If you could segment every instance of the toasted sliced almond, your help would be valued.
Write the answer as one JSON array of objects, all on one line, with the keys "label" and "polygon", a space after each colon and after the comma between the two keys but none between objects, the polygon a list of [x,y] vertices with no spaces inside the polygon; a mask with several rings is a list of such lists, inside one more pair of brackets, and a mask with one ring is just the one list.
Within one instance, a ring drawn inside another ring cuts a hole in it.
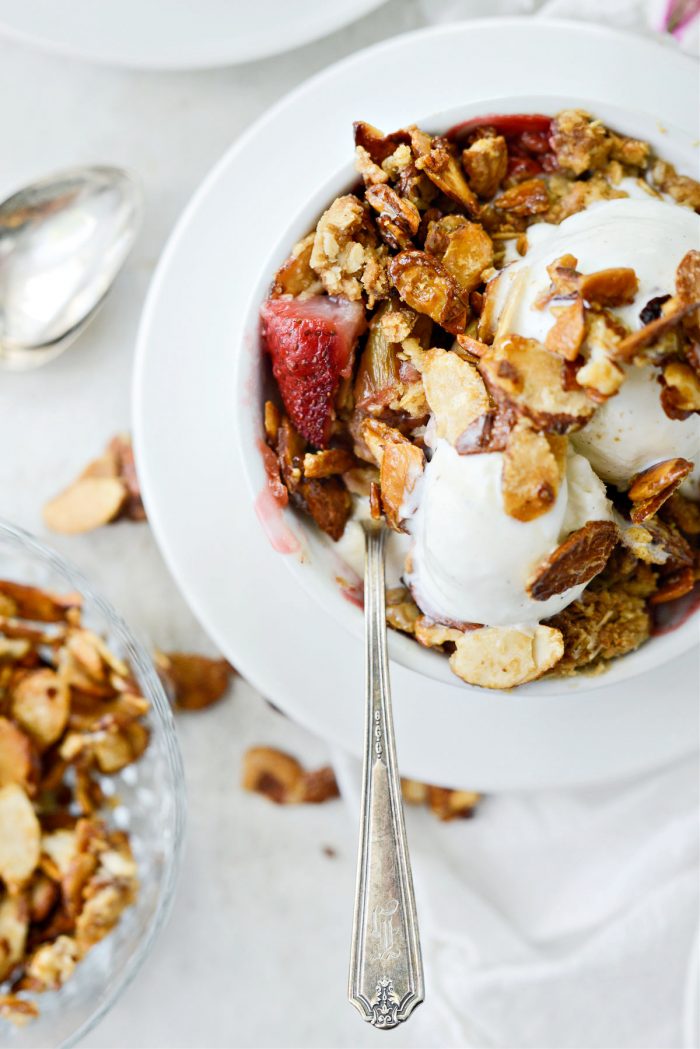
[{"label": "toasted sliced almond", "polygon": [[560,631],[551,627],[539,625],[530,633],[511,627],[484,627],[462,634],[456,641],[456,649],[449,659],[451,668],[456,675],[469,684],[492,689],[508,689],[535,679],[554,667],[564,653],[563,637]]},{"label": "toasted sliced almond", "polygon": [[463,631],[446,625],[437,623],[425,616],[421,616],[416,620],[414,630],[417,641],[426,647],[440,647],[447,643],[456,643],[463,635]]},{"label": "toasted sliced almond", "polygon": [[592,396],[597,395],[602,400],[607,399],[617,393],[625,379],[625,373],[617,364],[604,354],[594,353],[585,364],[576,372],[576,382]]},{"label": "toasted sliced almond", "polygon": [[332,768],[326,766],[316,770],[308,771],[292,756],[278,749],[269,747],[255,747],[249,749],[244,756],[241,786],[246,790],[262,794],[270,800],[278,804],[302,803],[319,804],[339,795],[338,787]]},{"label": "toasted sliced almond", "polygon": [[419,313],[425,314],[452,334],[463,334],[468,316],[468,308],[462,289],[440,261],[427,253],[415,250],[408,250],[396,255],[389,264],[389,276],[401,299]]},{"label": "toasted sliced almond", "polygon": [[9,580],[0,580],[0,595],[10,606],[3,614],[39,622],[62,622],[70,619],[72,613],[82,606],[82,596],[76,592],[61,595],[35,587],[17,583]]},{"label": "toasted sliced almond", "polygon": [[456,353],[438,348],[426,352],[423,359],[423,383],[428,404],[434,416],[437,434],[455,446],[459,438],[476,419],[490,412],[490,401],[481,376],[474,366],[460,358]]},{"label": "toasted sliced almond", "polygon": [[378,214],[376,223],[382,237],[394,250],[408,249],[412,247],[412,240],[419,228],[421,216],[416,206],[410,201],[401,197],[388,185],[377,184],[367,187],[365,194],[366,201]]},{"label": "toasted sliced almond", "polygon": [[676,293],[682,305],[698,304],[700,300],[700,251],[693,249],[688,251],[679,264],[676,273]]},{"label": "toasted sliced almond", "polygon": [[694,369],[686,363],[676,360],[672,360],[663,368],[663,379],[674,408],[680,412],[700,412],[700,378]]},{"label": "toasted sliced almond", "polygon": [[632,303],[638,291],[638,279],[634,270],[626,267],[615,267],[580,276],[578,280],[578,290],[582,298],[589,303],[605,307],[616,307]]},{"label": "toasted sliced almond", "polygon": [[510,433],[503,458],[502,479],[503,506],[508,515],[523,522],[530,521],[550,510],[556,500],[562,474],[560,464],[551,447],[546,435],[536,431],[528,419],[522,417]]},{"label": "toasted sliced almond", "polygon": [[80,949],[75,939],[66,935],[60,935],[53,942],[41,945],[28,960],[26,969],[28,986],[34,991],[58,990],[72,974],[81,955]]},{"label": "toasted sliced almond", "polygon": [[22,1027],[36,1018],[39,1014],[39,1010],[35,1002],[20,997],[15,994],[2,994],[0,997],[0,1017],[16,1027]]},{"label": "toasted sliced almond", "polygon": [[658,463],[637,475],[633,478],[628,494],[632,502],[630,516],[635,525],[643,522],[654,515],[679,486],[681,482],[692,470],[692,463],[682,458],[674,458]]},{"label": "toasted sliced almond", "polygon": [[567,360],[574,360],[579,354],[585,335],[585,312],[582,299],[578,298],[573,302],[566,306],[551,309],[556,317],[555,323],[548,332],[545,341],[545,345],[548,350]]},{"label": "toasted sliced almond", "polygon": [[593,414],[595,406],[582,389],[564,390],[562,383],[562,361],[536,341],[512,335],[496,341],[488,353],[479,362],[478,366],[492,394],[497,401],[530,418],[538,429],[553,433],[564,434],[582,427]]},{"label": "toasted sliced almond", "polygon": [[480,224],[469,222],[460,216],[447,216],[438,221],[430,223],[429,232],[426,241],[426,249],[439,257],[448,271],[456,280],[464,292],[468,293],[476,289],[482,281],[482,273],[493,266],[494,254],[493,242]]},{"label": "toasted sliced almond", "polygon": [[387,521],[394,530],[401,530],[403,516],[402,511],[406,500],[413,490],[423,470],[425,459],[423,451],[396,430],[377,420],[368,419],[363,422],[361,431],[363,439],[380,467],[380,482],[382,502]]},{"label": "toasted sliced almond", "polygon": [[15,724],[7,718],[0,716],[0,788],[8,784],[18,784],[24,789],[32,789],[37,770],[37,760],[34,748],[28,736]]},{"label": "toasted sliced almond", "polygon": [[0,789],[0,877],[10,887],[15,888],[24,885],[39,864],[41,831],[40,826],[32,805],[24,790],[16,784],[10,783]]},{"label": "toasted sliced almond", "polygon": [[68,689],[55,671],[48,668],[42,668],[28,673],[19,680],[12,691],[11,704],[11,713],[16,722],[27,732],[39,750],[43,750],[58,740],[62,734],[68,720],[70,701]]},{"label": "toasted sliced almond", "polygon": [[650,605],[660,605],[681,598],[692,591],[696,583],[695,574],[692,567],[688,566],[674,571],[665,577],[661,585],[649,599]]},{"label": "toasted sliced almond", "polygon": [[416,167],[425,173],[428,177],[440,190],[457,203],[462,205],[466,212],[472,217],[478,216],[480,209],[479,201],[468,185],[458,162],[456,158],[445,141],[437,139],[432,142],[429,151],[423,153],[416,161]]},{"label": "toasted sliced almond", "polygon": [[[25,899],[20,895],[11,896],[6,895],[0,898],[0,982],[4,981],[23,957],[28,929],[28,907]],[[0,841],[0,851],[3,845]]]},{"label": "toasted sliced almond", "polygon": [[643,351],[655,345],[665,336],[676,328],[692,313],[698,310],[699,304],[692,304],[674,309],[670,313],[664,314],[622,339],[615,350],[615,356],[622,361],[629,361]]},{"label": "toasted sliced almond", "polygon": [[420,611],[405,587],[399,587],[386,590],[386,621],[393,628],[408,634],[415,634],[415,622],[420,616]]},{"label": "toasted sliced almond", "polygon": [[489,348],[487,344],[466,334],[457,336],[458,345],[471,357],[477,359],[482,357],[487,352]]},{"label": "toasted sliced almond", "polygon": [[223,697],[228,690],[234,670],[226,660],[211,658],[197,654],[173,652],[167,653],[155,652],[156,663],[172,703],[179,710],[199,710],[207,708]]},{"label": "toasted sliced almond", "polygon": [[629,498],[634,502],[650,498],[671,487],[672,491],[692,469],[692,463],[682,458],[678,457],[659,462],[639,473],[632,479],[628,492]]},{"label": "toasted sliced almond", "polygon": [[527,590],[534,600],[544,601],[557,594],[563,593],[573,587],[586,584],[603,569],[620,537],[618,527],[611,521],[589,521],[581,528],[572,533],[554,552],[539,565],[528,583]]},{"label": "toasted sliced almond", "polygon": [[127,497],[127,489],[121,480],[108,477],[89,477],[74,483],[45,505],[43,513],[45,523],[52,531],[68,534],[83,533],[97,528],[114,520],[124,505]]},{"label": "toasted sliced almond", "polygon": [[525,217],[543,213],[549,209],[550,203],[546,185],[543,179],[533,178],[516,184],[505,191],[492,202],[498,209],[519,217]]},{"label": "toasted sliced almond", "polygon": [[341,448],[331,448],[314,453],[305,453],[303,463],[303,473],[306,478],[323,478],[344,473],[355,465],[356,460],[350,452]]}]

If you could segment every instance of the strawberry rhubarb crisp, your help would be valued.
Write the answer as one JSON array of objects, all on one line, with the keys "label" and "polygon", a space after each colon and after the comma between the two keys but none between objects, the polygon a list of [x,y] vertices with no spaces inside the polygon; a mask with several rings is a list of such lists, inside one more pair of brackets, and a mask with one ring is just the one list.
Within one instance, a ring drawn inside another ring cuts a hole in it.
[{"label": "strawberry rhubarb crisp", "polygon": [[470,684],[506,689],[547,674],[599,670],[693,608],[697,592],[700,513],[695,465],[700,457],[700,185],[655,155],[647,143],[618,134],[584,111],[566,110],[552,118],[540,115],[483,117],[435,138],[414,126],[386,135],[366,123],[355,124],[357,185],[332,203],[278,271],[261,311],[262,335],[277,393],[265,406],[266,468],[275,497],[310,515],[352,564],[362,514],[382,515],[395,534],[388,554],[399,584],[388,591],[388,622],[425,645],[446,651],[455,674]]}]

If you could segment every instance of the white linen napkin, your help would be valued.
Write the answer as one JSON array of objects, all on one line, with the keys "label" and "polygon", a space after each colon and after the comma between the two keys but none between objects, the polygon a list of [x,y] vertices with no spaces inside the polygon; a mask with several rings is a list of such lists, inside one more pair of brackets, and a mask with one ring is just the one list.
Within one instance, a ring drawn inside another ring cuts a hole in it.
[{"label": "white linen napkin", "polygon": [[[426,1002],[411,1019],[412,1036],[424,1037],[424,1046],[503,1047],[526,1049],[669,1049],[697,1044],[693,1024],[697,991],[692,975],[698,914],[698,770],[695,758],[623,785],[562,792],[541,792],[488,796],[473,819],[442,824],[426,810],[406,809],[426,974]],[[335,764],[342,792],[357,819],[360,783],[360,763],[337,752]]]}]

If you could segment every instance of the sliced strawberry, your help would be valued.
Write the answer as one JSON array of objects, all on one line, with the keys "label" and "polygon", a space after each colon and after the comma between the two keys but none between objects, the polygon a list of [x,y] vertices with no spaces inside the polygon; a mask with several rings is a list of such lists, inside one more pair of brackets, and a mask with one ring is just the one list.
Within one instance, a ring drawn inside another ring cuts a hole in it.
[{"label": "sliced strawberry", "polygon": [[324,448],[329,441],[334,401],[341,379],[351,375],[355,342],[365,326],[364,308],[362,303],[323,296],[317,296],[302,300],[271,299],[264,302],[261,311],[263,345],[272,358],[272,366],[287,413],[297,430],[315,447]]}]

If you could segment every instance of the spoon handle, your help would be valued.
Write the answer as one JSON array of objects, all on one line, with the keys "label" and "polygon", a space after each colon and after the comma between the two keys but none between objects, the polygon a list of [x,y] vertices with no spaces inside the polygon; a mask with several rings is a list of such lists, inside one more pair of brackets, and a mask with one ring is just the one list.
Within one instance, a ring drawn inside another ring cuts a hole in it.
[{"label": "spoon handle", "polygon": [[379,1028],[391,1029],[407,1019],[424,997],[423,973],[412,878],[406,839],[392,719],[385,621],[384,526],[368,524],[365,528],[366,719],[359,851],[349,985],[349,999],[366,1021]]}]

